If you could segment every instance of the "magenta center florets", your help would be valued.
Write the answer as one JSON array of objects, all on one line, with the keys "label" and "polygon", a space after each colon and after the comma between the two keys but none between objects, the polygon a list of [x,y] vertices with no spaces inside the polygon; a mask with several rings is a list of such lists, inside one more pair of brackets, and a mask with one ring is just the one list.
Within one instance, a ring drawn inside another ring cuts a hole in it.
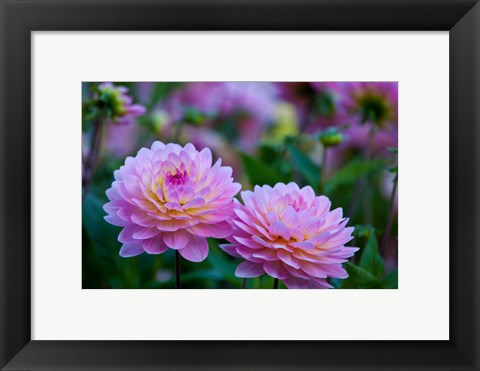
[{"label": "magenta center florets", "polygon": [[177,169],[175,174],[173,174],[169,171],[167,174],[167,179],[171,184],[178,185],[184,185],[188,177],[187,172],[185,169],[182,173],[181,171]]}]

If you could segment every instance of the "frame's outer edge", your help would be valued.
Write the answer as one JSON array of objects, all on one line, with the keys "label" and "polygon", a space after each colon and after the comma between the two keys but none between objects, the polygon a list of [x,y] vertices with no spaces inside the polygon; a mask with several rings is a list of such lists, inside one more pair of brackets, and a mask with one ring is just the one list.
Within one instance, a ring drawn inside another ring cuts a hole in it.
[{"label": "frame's outer edge", "polygon": [[[1,53],[0,128],[0,285],[0,368],[8,364],[4,369],[93,369],[104,368],[143,369],[174,368],[249,369],[257,368],[284,369],[352,369],[356,368],[371,369],[478,369],[478,229],[479,153],[479,6],[476,0],[389,0],[352,0],[214,1],[121,0],[117,3],[112,1],[40,0],[0,0]],[[451,122],[466,123],[461,132],[452,130],[451,144],[455,150],[451,158],[451,189],[457,193],[451,204],[451,228],[465,228],[465,235],[452,234],[450,243],[466,247],[451,252],[452,270],[460,279],[451,280],[452,322],[451,334],[454,346],[448,342],[324,342],[320,348],[317,343],[303,342],[301,348],[290,342],[264,342],[261,347],[255,343],[201,342],[58,342],[30,341],[30,281],[31,207],[30,56],[30,31],[35,30],[250,30],[444,30],[452,28],[451,36],[451,88],[455,93],[451,101]],[[369,357],[374,352],[377,356],[374,364]],[[238,347],[242,348],[242,358],[238,353]],[[474,9],[464,16],[475,5]]]},{"label": "frame's outer edge", "polygon": [[478,3],[450,30],[450,189],[450,267],[450,295],[451,309],[450,336],[455,345],[476,367],[480,367],[479,348],[480,321],[479,317],[480,309],[480,242],[480,82],[480,3]]},{"label": "frame's outer edge", "polygon": [[30,89],[31,85],[30,54],[30,30],[20,14],[11,14],[8,7],[10,3],[2,1],[0,5],[1,48],[0,103],[1,113],[0,120],[0,164],[1,168],[0,183],[0,326],[0,368],[30,341],[31,335],[31,213],[31,114]]},{"label": "frame's outer edge", "polygon": [[233,0],[67,0],[2,0],[10,10],[11,16],[16,16],[20,27],[26,27],[30,30],[95,30],[99,31],[132,30],[200,30],[204,31],[211,30],[229,31],[234,30],[300,31],[315,30],[343,31],[392,30],[450,30],[459,19],[475,5],[478,0]]}]

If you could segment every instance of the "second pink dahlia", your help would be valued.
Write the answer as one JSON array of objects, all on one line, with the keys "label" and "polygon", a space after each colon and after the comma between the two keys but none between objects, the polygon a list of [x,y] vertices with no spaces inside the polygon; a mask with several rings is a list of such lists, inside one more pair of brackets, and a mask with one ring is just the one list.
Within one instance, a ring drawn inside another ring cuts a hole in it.
[{"label": "second pink dahlia", "polygon": [[128,157],[122,167],[114,172],[115,179],[111,187],[106,193],[110,201],[103,206],[108,215],[104,218],[111,224],[123,227],[118,238],[122,245],[119,255],[126,257],[138,255],[144,252],[151,254],[161,254],[170,248],[177,250],[185,259],[195,262],[203,261],[208,253],[207,237],[223,238],[231,234],[232,228],[226,221],[233,212],[233,198],[241,188],[240,184],[233,182],[232,169],[227,166],[221,166],[220,158],[212,167],[212,155],[208,147],[199,152],[191,143],[183,147],[177,144],[166,144],[156,141],[150,149],[142,148],[135,157]]},{"label": "second pink dahlia", "polygon": [[352,237],[353,227],[345,227],[349,219],[343,218],[341,208],[330,210],[331,204],[328,198],[324,196],[316,197],[312,188],[308,186],[301,189],[294,183],[285,184],[279,183],[273,186],[254,187],[254,191],[246,191],[241,193],[244,205],[235,200],[235,215],[230,222],[233,227],[233,232],[227,239],[231,244],[221,246],[228,254],[245,259],[236,269],[236,276],[246,278],[259,276],[265,273],[280,280],[290,289],[331,288],[332,286],[326,281],[327,277],[344,279],[349,276],[342,266],[359,248],[344,246]]}]

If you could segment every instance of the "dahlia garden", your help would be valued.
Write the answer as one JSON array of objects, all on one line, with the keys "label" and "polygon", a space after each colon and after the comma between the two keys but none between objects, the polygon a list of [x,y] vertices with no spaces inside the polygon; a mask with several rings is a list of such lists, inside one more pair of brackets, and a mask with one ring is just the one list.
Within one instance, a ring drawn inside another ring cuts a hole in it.
[{"label": "dahlia garden", "polygon": [[82,288],[90,289],[398,289],[398,82],[83,82],[82,87]]}]

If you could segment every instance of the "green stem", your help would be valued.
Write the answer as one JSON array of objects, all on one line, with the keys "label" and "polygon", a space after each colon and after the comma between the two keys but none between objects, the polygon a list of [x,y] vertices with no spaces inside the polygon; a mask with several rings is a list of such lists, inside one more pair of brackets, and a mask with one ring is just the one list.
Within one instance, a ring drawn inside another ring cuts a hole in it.
[{"label": "green stem", "polygon": [[242,283],[242,284],[241,288],[244,289],[246,288],[247,282],[247,278],[243,278]]},{"label": "green stem", "polygon": [[181,282],[180,278],[181,274],[180,269],[180,255],[178,250],[175,250],[175,289],[180,289],[181,287]]},{"label": "green stem", "polygon": [[[371,208],[372,204],[371,199],[371,191],[368,186],[368,178],[370,178],[366,175],[360,178],[356,183],[352,196],[348,210],[348,214],[350,218],[353,218],[356,211],[358,205],[358,201],[366,185],[367,186],[364,197],[364,208],[365,213],[364,215],[366,224],[370,224],[372,217],[372,213]],[[363,156],[365,162],[370,161],[373,151],[373,141],[375,134],[376,130],[376,126],[372,122],[367,142]]]},{"label": "green stem", "polygon": [[320,193],[322,193],[324,191],[325,185],[327,178],[327,159],[328,147],[325,146],[323,152],[321,168],[321,176]]},{"label": "green stem", "polygon": [[174,129],[173,138],[173,142],[178,144],[180,139],[181,129],[182,122],[180,121],[174,123]]},{"label": "green stem", "polygon": [[[373,216],[373,210],[372,206],[373,200],[373,196],[371,187],[369,187],[370,179],[371,177],[368,175],[365,176],[365,181],[364,185],[366,186],[365,190],[364,199],[364,216],[365,224],[370,225],[372,224]],[[372,123],[368,138],[366,150],[364,158],[366,163],[372,158],[373,150],[373,142],[376,130],[376,124]]]},{"label": "green stem", "polygon": [[106,125],[106,120],[103,118],[95,121],[94,124],[94,128],[89,151],[88,155],[84,163],[84,172],[82,182],[83,187],[82,202],[88,193],[93,177],[97,163],[103,137],[104,128]]},{"label": "green stem", "polygon": [[392,229],[394,215],[395,207],[395,201],[398,182],[398,175],[397,173],[394,180],[394,184],[390,198],[390,205],[388,217],[387,222],[382,241],[380,252],[383,254],[386,250],[387,245],[390,238],[391,229]]},{"label": "green stem", "polygon": [[276,277],[274,280],[273,289],[277,289],[278,287],[279,281]]}]

